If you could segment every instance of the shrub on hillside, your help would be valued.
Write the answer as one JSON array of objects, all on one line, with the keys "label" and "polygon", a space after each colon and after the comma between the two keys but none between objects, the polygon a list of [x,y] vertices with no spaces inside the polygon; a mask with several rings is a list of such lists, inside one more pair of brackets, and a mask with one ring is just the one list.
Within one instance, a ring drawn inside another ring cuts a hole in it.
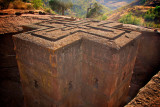
[{"label": "shrub on hillside", "polygon": [[13,9],[33,9],[33,5],[31,3],[27,3],[23,2],[20,0],[14,0],[12,3],[11,1],[8,7],[8,8]]},{"label": "shrub on hillside", "polygon": [[97,17],[92,18],[94,19],[99,20],[107,20],[107,16],[108,15],[104,14]]},{"label": "shrub on hillside", "polygon": [[107,15],[103,15],[102,18],[102,20],[106,20],[107,19]]},{"label": "shrub on hillside", "polygon": [[160,6],[156,6],[154,9],[155,17],[155,21],[159,23],[160,23]]},{"label": "shrub on hillside", "polygon": [[51,14],[57,14],[50,8],[45,8],[44,11]]},{"label": "shrub on hillside", "polygon": [[142,5],[146,3],[146,0],[141,0],[140,3]]},{"label": "shrub on hillside", "polygon": [[156,6],[153,10],[152,8],[147,11],[143,17],[144,17],[145,21],[151,21],[160,22],[160,6]]},{"label": "shrub on hillside", "polygon": [[23,2],[20,0],[16,0],[12,2],[11,1],[8,8],[15,9],[26,9],[27,7],[24,2]]},{"label": "shrub on hillside", "polygon": [[155,14],[145,14],[144,17],[145,21],[154,21],[155,17]]},{"label": "shrub on hillside", "polygon": [[145,22],[144,21],[143,26],[148,27],[160,28],[160,24],[158,24],[154,22]]},{"label": "shrub on hillside", "polygon": [[33,4],[29,3],[26,3],[27,9],[30,10],[34,9]]},{"label": "shrub on hillside", "polygon": [[42,1],[43,0],[31,0],[31,4],[32,3],[34,8],[37,9],[41,8],[43,4]]},{"label": "shrub on hillside", "polygon": [[73,6],[73,2],[72,4],[71,0],[64,0],[66,1],[58,0],[50,0],[49,3],[50,8],[55,11],[62,14],[63,16],[65,12],[65,11],[69,9]]},{"label": "shrub on hillside", "polygon": [[130,13],[126,15],[121,17],[119,20],[119,22],[126,24],[140,25],[142,24],[142,22],[141,18],[139,18],[135,16]]}]

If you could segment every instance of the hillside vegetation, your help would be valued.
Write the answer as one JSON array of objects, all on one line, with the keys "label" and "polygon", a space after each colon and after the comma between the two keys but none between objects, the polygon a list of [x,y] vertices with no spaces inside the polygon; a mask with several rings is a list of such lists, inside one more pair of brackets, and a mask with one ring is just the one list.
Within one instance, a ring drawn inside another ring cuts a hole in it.
[{"label": "hillside vegetation", "polygon": [[132,2],[133,1],[135,0],[95,0],[102,4],[111,9],[112,10],[113,10],[126,5]]},{"label": "hillside vegetation", "polygon": [[45,8],[46,5],[44,4],[47,3],[46,0],[0,0],[0,7],[1,11],[3,9],[20,9],[24,10],[29,9],[41,9]]},{"label": "hillside vegetation", "polygon": [[[102,13],[95,16],[95,14],[90,14],[91,18],[93,18],[101,20],[105,20],[107,18],[107,14],[110,10],[110,9],[96,1],[96,0],[0,0],[0,9],[24,9],[22,10],[27,9],[31,10],[36,9],[40,9],[50,13],[54,13],[66,15],[74,17],[82,18],[86,18],[87,14],[87,12],[88,8],[92,10],[95,8],[95,3],[102,8],[99,11],[99,13]],[[67,6],[62,6],[63,2],[67,2],[68,4],[68,1],[70,1],[72,5],[68,6],[70,8],[64,8]],[[57,1],[62,3],[59,3],[55,4],[54,1]],[[52,1],[54,2],[50,3],[52,5],[49,5],[49,2]],[[63,7],[63,9],[61,9],[62,7]],[[52,11],[53,10],[55,11]]]},{"label": "hillside vegetation", "polygon": [[[160,28],[160,0],[134,0],[136,1],[130,0],[83,0],[56,0],[61,2],[62,2],[61,5],[52,5],[55,3],[49,4],[49,2],[50,0],[0,0],[0,9],[5,9],[9,8],[18,9],[29,9],[31,10],[36,9],[40,9],[45,11],[49,13],[68,15],[69,16],[81,18],[93,18],[97,20],[107,20],[118,21],[122,23],[128,24],[132,24],[142,26],[149,27]],[[106,7],[106,3],[114,4],[120,2],[127,2],[127,3],[131,2],[131,3],[127,5],[117,9],[117,10],[110,12],[111,11],[110,9]],[[66,1],[70,1],[72,5],[65,6],[66,3],[63,4],[63,2],[68,2]],[[53,1],[55,1],[55,0],[51,0]]]},{"label": "hillside vegetation", "polygon": [[[68,15],[69,16],[81,18],[86,18],[87,14],[87,12],[88,8],[92,8],[90,9],[94,8],[94,4],[97,3],[101,8],[100,13],[102,13],[98,16],[94,17],[91,18],[95,18],[98,19],[103,20],[107,18],[106,14],[109,13],[110,9],[96,1],[97,0],[69,0],[70,1],[72,2],[72,7],[68,9],[64,12],[64,15]],[[67,1],[68,3],[68,0],[62,0],[59,1],[65,2]],[[48,6],[48,2],[45,2],[45,5]],[[51,1],[49,0],[44,0],[47,1]],[[94,14],[93,16],[95,16]]]},{"label": "hillside vegetation", "polygon": [[101,13],[105,14],[105,13],[110,11],[109,8],[108,8],[103,5],[99,3],[95,0],[72,0],[73,6],[71,9],[66,12],[66,15],[70,15],[76,17],[85,18],[87,14],[87,9],[90,8],[90,4],[92,8],[93,6],[94,3],[98,3],[99,6],[100,4],[101,8],[102,6]]},{"label": "hillside vegetation", "polygon": [[108,19],[110,20],[117,21],[122,22],[120,23],[131,24],[138,25],[148,27],[160,28],[160,7],[159,5],[160,1],[156,0],[135,0],[137,1],[133,2],[132,3],[128,5],[118,9],[112,13],[110,15]]}]

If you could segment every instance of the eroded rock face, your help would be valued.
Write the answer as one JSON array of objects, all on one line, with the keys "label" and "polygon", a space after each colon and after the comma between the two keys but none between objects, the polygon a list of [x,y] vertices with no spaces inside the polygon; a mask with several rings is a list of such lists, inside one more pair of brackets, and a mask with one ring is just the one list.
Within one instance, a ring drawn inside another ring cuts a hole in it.
[{"label": "eroded rock face", "polygon": [[159,107],[160,105],[160,84],[159,86],[160,80],[160,71],[154,76],[153,76],[151,80],[142,88],[141,89],[135,98],[124,107],[138,107],[136,106],[141,107],[147,106],[152,107]]},{"label": "eroded rock face", "polygon": [[139,44],[139,40],[138,39],[141,33],[134,31],[127,30],[122,28],[122,24],[118,23],[110,22],[105,22],[90,20],[76,20],[64,19],[52,18],[54,19],[28,26],[37,29],[32,31],[16,35],[13,37],[15,46],[16,55],[22,83],[25,103],[25,105],[29,107],[48,106],[72,107],[87,106],[97,107],[116,106],[123,104],[128,93],[129,87],[130,82],[138,48]]}]

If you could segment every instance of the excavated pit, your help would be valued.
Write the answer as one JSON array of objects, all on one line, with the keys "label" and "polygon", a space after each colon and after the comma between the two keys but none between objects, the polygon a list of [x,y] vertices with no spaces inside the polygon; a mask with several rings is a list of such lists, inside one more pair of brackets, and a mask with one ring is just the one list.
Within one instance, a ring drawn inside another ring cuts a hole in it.
[{"label": "excavated pit", "polygon": [[[60,73],[61,77],[59,76],[60,86],[64,86],[64,93],[60,92],[57,94],[53,94],[52,98],[46,97],[47,93],[42,89],[38,92],[44,92],[44,97],[43,95],[39,97],[39,93],[35,93],[31,96],[32,93],[28,93],[24,95],[26,97],[25,104],[30,106],[34,105],[39,106],[42,104],[49,104],[53,105],[53,103],[59,106],[73,106],[77,105],[86,106],[92,105],[90,106],[108,106],[105,104],[113,104],[117,100],[113,100],[113,103],[108,103],[111,97],[107,97],[102,93],[103,89],[103,78],[107,78],[106,84],[110,85],[114,84],[111,78],[104,76],[106,74],[103,74],[104,70],[108,69],[107,72],[112,70],[116,67],[109,66],[102,70],[105,57],[111,61],[114,60],[119,60],[117,59],[112,59],[108,58],[101,53],[108,53],[107,55],[109,56],[110,47],[109,49],[102,45],[101,46],[101,42],[104,42],[104,39],[97,41],[96,39],[102,35],[95,34],[97,37],[94,42],[93,37],[88,37],[96,32],[91,33],[87,34],[88,38],[84,36],[82,39],[76,38],[73,37],[68,39],[77,39],[75,42],[67,40],[74,43],[71,45],[66,45],[65,48],[60,48],[56,53],[57,57],[59,58],[57,64],[61,67],[57,68],[60,71],[65,71]],[[131,87],[128,95],[126,94],[122,101],[117,106],[126,104],[130,100],[137,94],[138,90],[146,84],[154,74],[156,74],[159,69],[160,62],[159,61],[159,54],[160,38],[158,34],[154,33],[142,32],[142,36],[139,38],[140,42],[137,57],[134,68],[131,82]],[[2,103],[6,106],[11,106],[22,107],[23,103],[23,97],[17,65],[15,58],[15,54],[13,50],[13,45],[12,34],[1,35],[1,42],[0,47],[1,51],[1,60],[0,67],[2,73],[1,78],[1,88],[0,92],[3,96],[0,98]],[[27,56],[20,54],[19,58],[23,58],[19,60],[19,66],[21,66],[20,71],[22,73],[22,72],[30,78],[33,78],[33,81],[31,80],[29,85],[24,86],[24,87],[28,86],[30,89],[37,90],[43,87],[39,78],[42,75],[44,75],[44,82],[51,83],[53,90],[58,90],[53,88],[56,85],[49,81],[56,81],[50,78],[50,70],[45,74],[42,73],[43,69],[49,69],[51,68],[43,64],[43,63],[50,64],[43,59],[41,64],[39,59],[33,58],[35,54],[37,58],[44,58],[48,54],[40,45],[50,46],[45,42],[38,40],[40,44],[38,47],[34,44],[30,42],[25,45],[23,45],[27,42],[23,41],[20,46],[27,48],[24,46],[32,46],[27,49],[31,49],[30,51],[26,51],[22,49],[22,53],[26,53]],[[52,39],[46,36],[42,37],[37,32],[32,34],[36,37],[48,40],[49,41],[57,41],[63,38],[58,39],[56,38]],[[128,81],[125,77],[127,77],[128,73],[124,73],[120,74],[107,74],[111,76],[116,76],[120,79]],[[136,42],[134,43],[132,42],[125,50],[124,46],[122,53],[125,53],[125,51],[130,50],[129,46],[135,46]],[[56,99],[59,98],[58,94],[66,96],[62,100]],[[27,57],[31,62],[29,66],[26,60],[22,59]],[[57,46],[56,48],[62,47],[63,43],[59,42]],[[32,72],[30,74],[26,74],[25,69],[27,69]],[[36,69],[38,69],[42,74],[40,75],[36,73]],[[121,90],[112,88],[111,90],[116,90],[115,93]],[[125,32],[129,33],[133,30],[124,30]],[[85,31],[79,36],[86,35]],[[114,48],[110,51],[116,53]],[[33,68],[39,64],[39,67],[40,68]],[[79,75],[83,75],[84,77],[78,78]],[[98,30],[100,28],[92,25],[92,28],[97,27]],[[24,79],[23,74],[20,75],[22,79]],[[54,99],[60,102],[51,101],[53,99]],[[24,85],[26,81],[21,80]],[[110,28],[119,29],[113,26]],[[111,40],[117,39],[120,35]],[[33,51],[42,50],[35,53]],[[46,53],[41,56],[41,52]],[[70,77],[73,77],[77,75],[76,79]],[[74,99],[72,98],[80,98],[80,100]],[[96,102],[96,98],[101,99]],[[85,71],[84,75],[80,72]],[[42,26],[51,27],[51,26],[42,25]],[[66,71],[72,71],[68,74]],[[78,74],[74,75],[76,70]],[[108,90],[108,96],[111,94]],[[54,62],[54,58],[50,60]],[[83,80],[84,78],[84,82],[78,82]],[[125,96],[129,96],[128,100]],[[67,38],[67,35],[62,36]],[[102,88],[102,91],[97,89]],[[34,99],[34,102],[29,99]],[[107,102],[103,99],[108,99]],[[100,58],[98,60],[94,57]],[[52,74],[53,77],[57,75]],[[123,84],[130,84],[127,82]],[[52,29],[46,32],[52,31]],[[104,37],[107,39],[110,37]],[[98,70],[100,73],[96,73]],[[22,91],[31,92],[24,90]],[[106,49],[108,51],[103,51]],[[33,87],[31,86],[33,82]],[[32,52],[34,55],[32,56]],[[50,54],[52,55],[52,51]],[[24,62],[22,66],[22,62]],[[21,69],[23,66],[23,70]],[[127,68],[125,68],[127,72]],[[52,73],[55,71],[54,69]],[[89,71],[95,72],[93,73]],[[35,69],[35,71],[32,70]],[[51,91],[48,92],[51,93]]]},{"label": "excavated pit", "polygon": [[12,37],[17,34],[26,32],[31,30],[35,30],[33,28],[29,28],[24,26],[23,29],[23,31],[12,33],[10,33],[0,34],[0,73],[1,71],[0,80],[0,105],[4,107],[23,107],[24,105],[24,99],[22,91],[22,85],[21,85],[19,72],[16,59],[16,55],[14,49],[13,39]]},{"label": "excavated pit", "polygon": [[0,35],[0,73],[1,71],[0,80],[0,105],[4,107],[22,107],[24,105],[23,102],[24,101],[22,92],[22,88],[21,86],[19,72],[16,59],[16,55],[14,51],[14,46],[12,36],[16,33],[12,33],[10,34],[6,34]]},{"label": "excavated pit", "polygon": [[147,84],[154,75],[158,73],[159,70],[160,72],[160,34],[155,32],[142,31],[142,35],[140,39],[140,45],[138,51],[138,53],[134,68],[131,82],[131,86],[129,94],[131,99],[133,99],[137,94],[140,88],[141,88]]}]

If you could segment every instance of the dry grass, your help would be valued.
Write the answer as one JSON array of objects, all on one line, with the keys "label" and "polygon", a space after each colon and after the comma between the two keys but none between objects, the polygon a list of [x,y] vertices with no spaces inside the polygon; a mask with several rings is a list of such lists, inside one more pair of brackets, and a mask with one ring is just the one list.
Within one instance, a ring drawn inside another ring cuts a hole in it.
[{"label": "dry grass", "polygon": [[25,9],[23,10],[30,9],[34,9],[32,4],[30,3],[25,3],[20,0],[16,0],[10,3],[8,8],[11,9]]}]

